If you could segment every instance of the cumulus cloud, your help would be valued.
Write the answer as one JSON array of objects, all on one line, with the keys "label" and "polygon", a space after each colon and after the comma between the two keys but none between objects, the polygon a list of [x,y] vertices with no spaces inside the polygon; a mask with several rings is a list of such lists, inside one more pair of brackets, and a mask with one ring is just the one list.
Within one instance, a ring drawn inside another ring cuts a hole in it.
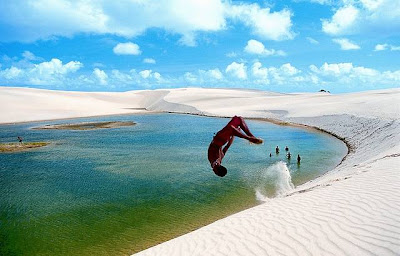
[{"label": "cumulus cloud", "polygon": [[[384,77],[383,73],[373,69],[360,66],[360,67],[355,66],[351,63],[331,63],[333,64],[324,63],[321,67],[317,68],[314,64],[310,66],[310,70],[321,77],[320,81],[333,82],[337,82],[349,85],[353,83],[357,84],[361,84],[363,83],[372,85],[377,82],[377,83],[381,83],[389,80]],[[400,78],[397,73],[393,73],[389,71],[385,73],[388,75],[393,75],[398,77],[393,80]]]},{"label": "cumulus cloud", "polygon": [[279,67],[263,67],[262,62],[255,62],[252,66],[252,73],[253,77],[257,79],[256,82],[260,83],[269,84],[275,84],[292,83],[297,81],[304,80],[301,76],[295,76],[302,72],[296,68],[289,63],[284,64]]},{"label": "cumulus cloud", "polygon": [[233,18],[241,21],[252,29],[253,33],[261,38],[271,40],[277,40],[277,41],[293,39],[295,34],[291,29],[292,25],[291,16],[293,15],[291,11],[287,9],[282,10],[277,12],[271,12],[270,8],[262,8],[257,4],[240,4],[230,6],[227,10],[228,15]]},{"label": "cumulus cloud", "polygon": [[360,46],[349,40],[345,38],[340,38],[338,39],[333,39],[333,43],[334,42],[338,44],[339,44],[342,50],[356,50],[360,49]]},{"label": "cumulus cloud", "polygon": [[108,76],[104,71],[97,68],[96,67],[93,71],[93,75],[97,78],[99,83],[101,84],[99,85],[107,85],[108,81],[107,83]]},{"label": "cumulus cloud", "polygon": [[340,35],[350,33],[353,28],[354,30],[354,26],[357,19],[359,15],[359,10],[350,4],[349,6],[345,6],[336,11],[336,12],[330,20],[323,20],[322,23],[322,30],[326,33],[332,35]]},{"label": "cumulus cloud", "polygon": [[196,34],[200,32],[213,32],[227,29],[227,21],[241,22],[250,28],[254,34],[264,39],[277,40],[283,40],[292,39],[295,35],[292,30],[291,11],[287,9],[273,12],[270,8],[262,8],[258,4],[234,3],[230,1],[216,0],[207,0],[203,1],[193,0],[122,1],[112,2],[105,0],[38,0],[34,1],[14,0],[1,3],[2,14],[0,18],[0,41],[16,41],[31,42],[42,39],[46,40],[57,36],[70,37],[80,33],[103,34],[111,34],[131,38],[143,34],[148,28],[159,28],[174,34],[182,35],[179,43],[190,46],[196,46]]},{"label": "cumulus cloud", "polygon": [[0,72],[0,75],[4,77],[6,79],[13,79],[18,77],[23,71],[20,69],[16,67],[12,66],[12,67],[6,69]]},{"label": "cumulus cloud", "polygon": [[225,72],[236,78],[245,80],[246,78],[247,80],[247,68],[244,63],[239,63],[233,62],[227,66]]},{"label": "cumulus cloud", "polygon": [[219,80],[223,79],[223,75],[219,69],[218,68],[210,70],[209,70],[204,73],[211,78]]},{"label": "cumulus cloud", "polygon": [[155,64],[156,62],[156,60],[152,58],[145,58],[143,61],[143,63],[151,64]]},{"label": "cumulus cloud", "polygon": [[63,83],[70,73],[74,73],[82,67],[83,67],[83,64],[77,61],[71,61],[65,64],[62,63],[62,61],[54,57],[51,61],[46,62],[42,62],[38,64],[31,64],[26,68],[20,68],[13,66],[0,71],[0,78],[4,78],[6,80],[10,80],[15,81],[16,84],[20,84],[23,83],[33,85],[58,85]]},{"label": "cumulus cloud", "polygon": [[142,78],[147,79],[154,79],[160,81],[161,79],[161,74],[157,72],[153,72],[152,70],[143,70],[139,72],[139,74]]},{"label": "cumulus cloud", "polygon": [[355,34],[371,34],[398,35],[400,30],[400,12],[398,11],[400,8],[400,1],[386,0],[362,0],[358,1],[342,0],[338,2],[339,7],[330,19],[322,19],[322,30],[327,34],[335,36]]},{"label": "cumulus cloud", "polygon": [[268,49],[265,48],[264,44],[256,40],[252,39],[248,41],[246,47],[245,45],[244,51],[251,54],[254,54],[262,56],[268,56],[273,55],[284,56],[286,55],[284,51],[280,50]]},{"label": "cumulus cloud", "polygon": [[141,50],[140,50],[138,45],[134,43],[130,42],[126,42],[128,43],[119,43],[113,48],[113,52],[118,55],[139,55],[141,54]]},{"label": "cumulus cloud", "polygon": [[400,70],[393,70],[379,71],[370,67],[356,66],[351,63],[325,63],[320,66],[314,65],[302,70],[289,63],[278,66],[265,66],[259,61],[254,62],[248,69],[244,63],[233,62],[226,67],[225,71],[226,75],[218,68],[191,70],[187,70],[183,74],[174,76],[163,76],[159,73],[149,69],[137,71],[133,69],[128,71],[112,70],[105,70],[95,67],[91,73],[76,73],[83,65],[77,61],[71,61],[64,64],[60,59],[54,59],[36,64],[32,64],[25,68],[13,66],[5,67],[0,67],[0,83],[4,85],[27,85],[46,88],[100,90],[104,90],[104,84],[109,89],[124,90],[158,88],[177,87],[192,85],[202,85],[214,87],[223,87],[236,86],[278,91],[317,91],[322,88],[335,92],[351,91],[363,89],[372,89],[400,87]]},{"label": "cumulus cloud", "polygon": [[209,86],[210,85],[218,85],[217,83],[224,79],[224,77],[221,71],[217,68],[214,69],[206,70],[201,69],[196,72],[186,72],[183,76],[183,80],[187,83],[191,85],[202,85],[204,84]]}]

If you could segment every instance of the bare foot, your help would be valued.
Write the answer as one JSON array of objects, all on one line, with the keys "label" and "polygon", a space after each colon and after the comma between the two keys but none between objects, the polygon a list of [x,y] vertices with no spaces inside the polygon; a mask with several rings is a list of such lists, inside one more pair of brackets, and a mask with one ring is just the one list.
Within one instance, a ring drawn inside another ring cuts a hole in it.
[{"label": "bare foot", "polygon": [[250,142],[256,144],[262,144],[263,142],[263,140],[255,137],[251,137],[253,138],[250,138]]}]

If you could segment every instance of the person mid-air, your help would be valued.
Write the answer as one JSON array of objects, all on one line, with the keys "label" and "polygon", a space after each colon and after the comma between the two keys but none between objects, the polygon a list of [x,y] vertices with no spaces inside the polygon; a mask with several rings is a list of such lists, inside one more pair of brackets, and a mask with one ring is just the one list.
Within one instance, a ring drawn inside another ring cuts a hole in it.
[{"label": "person mid-air", "polygon": [[218,132],[213,138],[208,149],[208,159],[215,174],[221,177],[225,176],[227,172],[227,169],[221,165],[222,160],[233,141],[235,135],[236,136],[245,139],[253,143],[257,144],[261,144],[263,141],[260,139],[255,137],[249,130],[243,118],[238,116],[234,116],[225,127]]}]

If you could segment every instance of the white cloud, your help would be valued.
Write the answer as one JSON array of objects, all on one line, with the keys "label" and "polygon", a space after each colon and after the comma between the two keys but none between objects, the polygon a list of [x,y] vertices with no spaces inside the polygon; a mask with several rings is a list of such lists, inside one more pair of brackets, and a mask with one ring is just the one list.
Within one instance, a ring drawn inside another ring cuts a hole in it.
[{"label": "white cloud", "polygon": [[227,9],[228,16],[241,21],[252,29],[252,32],[256,35],[264,39],[281,41],[279,40],[288,40],[294,38],[295,34],[291,29],[292,26],[291,17],[293,15],[291,11],[287,9],[284,9],[278,12],[271,12],[270,8],[262,8],[257,4],[240,4],[238,5],[233,5],[228,8]]},{"label": "white cloud", "polygon": [[11,67],[6,69],[0,72],[0,75],[7,79],[13,79],[19,76],[23,71],[20,69],[13,66]]},{"label": "white cloud", "polygon": [[316,40],[310,37],[306,37],[307,40],[312,44],[318,44],[320,43]]},{"label": "white cloud", "polygon": [[360,0],[360,1],[365,8],[369,10],[375,10],[385,1],[383,0]]},{"label": "white cloud", "polygon": [[218,0],[159,0],[147,1],[139,0],[110,2],[106,0],[37,0],[33,1],[19,0],[2,2],[2,15],[0,15],[0,41],[17,41],[30,42],[42,39],[47,40],[57,36],[70,37],[80,33],[101,34],[112,34],[129,38],[143,34],[148,28],[159,28],[173,34],[181,35],[180,43],[185,45],[192,46],[196,45],[196,35],[200,32],[211,32],[220,31],[227,28],[227,21],[240,22],[251,28],[254,34],[264,39],[275,40],[285,40],[294,38],[294,34],[291,30],[292,24],[291,18],[292,12],[288,9],[272,12],[270,8],[261,8],[258,4],[234,3],[230,1]]},{"label": "white cloud", "polygon": [[284,64],[280,67],[281,71],[290,76],[296,75],[296,74],[300,73],[300,71],[289,63],[285,63],[287,64]]},{"label": "white cloud", "polygon": [[83,1],[55,0],[51,1],[43,0],[30,1],[18,0],[12,1],[3,1],[1,5],[2,7],[2,13],[0,16],[0,32],[1,30],[0,41],[18,41],[31,42],[40,39],[50,39],[54,36],[63,36],[70,37],[79,32],[100,33],[108,32],[107,25],[108,17],[104,13],[101,6],[94,1]]},{"label": "white cloud", "polygon": [[55,59],[37,64],[32,64],[24,68],[12,66],[0,69],[0,83],[4,85],[10,85],[14,86],[25,85],[56,89],[71,89],[80,90],[84,89],[97,90],[104,90],[104,85],[108,84],[107,88],[122,90],[176,87],[192,85],[202,85],[214,87],[224,87],[235,86],[255,88],[277,91],[317,91],[322,88],[327,89],[333,92],[354,91],[365,89],[374,89],[400,87],[400,70],[393,70],[379,71],[371,68],[360,66],[355,66],[351,63],[325,63],[321,66],[311,65],[309,69],[301,70],[289,63],[278,66],[271,66],[267,67],[258,61],[252,64],[248,72],[245,64],[233,62],[225,68],[225,72],[229,75],[224,75],[218,68],[193,71],[188,70],[184,74],[176,76],[163,76],[159,73],[151,70],[143,70],[139,72],[133,69],[128,71],[94,69],[92,73],[87,74],[75,72],[83,66],[80,62],[72,61],[64,64],[59,59]]},{"label": "white cloud", "polygon": [[214,83],[214,85],[224,79],[224,77],[221,71],[217,68],[214,69],[206,70],[201,69],[196,72],[186,72],[183,76],[182,80],[183,80],[191,85],[199,85],[204,84],[208,86],[209,86]]},{"label": "white cloud", "polygon": [[336,3],[341,7],[337,9],[331,19],[322,19],[322,29],[325,33],[336,36],[340,35],[361,34],[368,34],[376,36],[380,34],[387,35],[398,35],[400,30],[400,1],[388,0],[361,0],[357,1],[351,0],[341,0]]},{"label": "white cloud", "polygon": [[198,82],[197,75],[196,77],[193,73],[189,72],[186,72],[184,75],[184,80],[190,83],[191,84],[196,84]]},{"label": "white cloud", "polygon": [[107,83],[108,76],[104,71],[97,68],[96,67],[93,71],[94,76],[99,80],[97,81],[101,84],[99,85],[107,85],[108,81]]},{"label": "white cloud", "polygon": [[225,71],[226,73],[231,75],[234,77],[245,80],[246,78],[247,80],[247,73],[246,69],[247,69],[244,63],[240,63],[232,62],[231,64],[227,66]]},{"label": "white cloud", "polygon": [[212,78],[219,80],[223,79],[223,75],[219,69],[218,68],[211,70],[207,71],[207,74]]},{"label": "white cloud", "polygon": [[118,55],[140,55],[141,53],[141,52],[138,45],[131,42],[126,42],[128,43],[119,43],[113,48],[113,52]]},{"label": "white cloud", "polygon": [[178,41],[179,44],[190,47],[194,47],[197,46],[196,38],[195,37],[194,33],[187,33],[183,35]]},{"label": "white cloud", "polygon": [[142,70],[144,71],[140,71],[139,73],[143,78],[148,79],[146,78],[150,77],[151,72],[152,74],[152,70]]},{"label": "white cloud", "polygon": [[217,68],[209,70],[206,71],[204,70],[199,70],[199,73],[203,80],[219,80],[223,79],[223,75],[221,71]]},{"label": "white cloud", "polygon": [[61,60],[54,58],[50,61],[46,62],[42,62],[38,64],[34,64],[30,63],[26,68],[18,68],[14,66],[0,71],[0,78],[4,78],[6,80],[15,81],[16,84],[20,84],[22,83],[32,85],[58,85],[63,83],[68,77],[68,75],[74,73],[82,67],[83,67],[82,63],[75,61],[71,61],[65,64],[63,64]]},{"label": "white cloud", "polygon": [[52,60],[48,62],[44,62],[37,64],[33,65],[35,66],[29,70],[29,73],[39,75],[37,76],[44,75],[42,76],[62,75],[66,75],[66,74],[75,72],[83,66],[80,62],[76,61],[71,61],[65,64],[63,64],[61,60],[54,58]]},{"label": "white cloud", "polygon": [[161,81],[161,74],[157,72],[155,72],[154,71],[153,76],[157,81]]},{"label": "white cloud", "polygon": [[395,46],[391,45],[390,48],[391,46],[391,51],[400,51],[400,46]]},{"label": "white cloud", "polygon": [[387,44],[377,44],[375,47],[375,51],[382,51],[387,50],[389,45]]},{"label": "white cloud", "polygon": [[352,29],[355,29],[353,27],[359,15],[359,10],[353,6],[352,5],[348,5],[343,7],[336,11],[336,12],[331,19],[332,20],[322,20],[322,30],[326,33],[332,35],[340,35],[349,33]]},{"label": "white cloud", "polygon": [[355,77],[359,79],[369,77],[367,78],[376,77],[381,73],[378,71],[370,68],[360,67],[356,67],[351,63],[335,63],[331,64],[325,63],[319,68],[318,68],[314,65],[310,65],[310,70],[314,72],[323,76],[327,76],[340,77],[344,79],[355,78]]},{"label": "white cloud", "polygon": [[396,46],[388,44],[377,44],[375,47],[374,51],[382,51],[391,49],[389,50],[393,51],[400,51],[400,46]]},{"label": "white cloud", "polygon": [[143,70],[139,72],[139,74],[142,78],[147,79],[154,79],[158,81],[162,80],[161,79],[161,74],[157,72],[153,72],[152,70]]},{"label": "white cloud", "polygon": [[333,39],[333,43],[334,42],[338,44],[339,44],[342,50],[356,50],[360,49],[360,46],[349,40],[345,38],[340,38],[338,39]]},{"label": "white cloud", "polygon": [[151,58],[145,58],[143,61],[143,63],[151,64],[155,64],[156,63],[155,59]]},{"label": "white cloud", "polygon": [[284,56],[286,55],[284,51],[279,50],[277,51],[273,49],[266,49],[264,45],[260,42],[256,40],[252,39],[248,41],[246,47],[245,45],[244,51],[248,53],[253,54],[264,56],[276,55],[280,56]]},{"label": "white cloud", "polygon": [[280,84],[297,82],[305,79],[300,76],[295,76],[302,72],[296,68],[289,63],[284,64],[279,67],[263,67],[261,62],[255,62],[252,66],[252,75],[256,78],[258,83],[273,84]]},{"label": "white cloud", "polygon": [[268,68],[264,68],[260,62],[255,62],[252,66],[252,73],[254,77],[259,78],[265,80],[269,79],[268,78]]}]

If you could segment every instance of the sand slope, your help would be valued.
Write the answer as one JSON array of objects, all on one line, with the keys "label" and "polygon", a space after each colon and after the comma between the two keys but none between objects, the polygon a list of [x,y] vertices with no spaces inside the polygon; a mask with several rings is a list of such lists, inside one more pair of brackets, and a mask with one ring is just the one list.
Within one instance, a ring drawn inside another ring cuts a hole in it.
[{"label": "sand slope", "polygon": [[400,89],[394,89],[335,95],[323,93],[282,94],[247,90],[205,89],[182,89],[116,93],[86,93],[54,92],[28,89],[0,88],[0,123],[55,118],[60,118],[76,116],[121,113],[141,111],[129,108],[144,108],[154,111],[167,111],[222,116],[241,115],[247,117],[270,118],[318,127],[345,139],[351,147],[351,151],[341,165],[325,175],[290,191],[288,196],[266,200],[263,204],[228,217],[193,232],[138,253],[140,255],[399,255],[400,247]]}]

